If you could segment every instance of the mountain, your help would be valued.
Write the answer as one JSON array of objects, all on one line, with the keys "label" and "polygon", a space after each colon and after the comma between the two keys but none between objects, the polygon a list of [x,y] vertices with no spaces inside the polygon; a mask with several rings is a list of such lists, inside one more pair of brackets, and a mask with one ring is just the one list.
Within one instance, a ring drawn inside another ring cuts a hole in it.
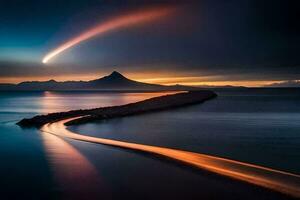
[{"label": "mountain", "polygon": [[162,85],[145,83],[132,80],[127,78],[118,72],[114,71],[109,75],[95,80],[87,81],[72,81],[58,82],[54,80],[44,81],[36,81],[22,82],[18,84],[0,84],[0,90],[26,91],[39,90],[72,90],[101,90],[105,91],[120,90],[129,90],[152,91],[175,90],[194,90],[198,88],[178,85],[172,86],[166,86]]},{"label": "mountain", "polygon": [[109,75],[102,78],[90,81],[86,83],[88,87],[93,88],[115,89],[160,89],[165,86],[153,84],[144,83],[131,80],[127,78],[118,72],[116,70]]}]

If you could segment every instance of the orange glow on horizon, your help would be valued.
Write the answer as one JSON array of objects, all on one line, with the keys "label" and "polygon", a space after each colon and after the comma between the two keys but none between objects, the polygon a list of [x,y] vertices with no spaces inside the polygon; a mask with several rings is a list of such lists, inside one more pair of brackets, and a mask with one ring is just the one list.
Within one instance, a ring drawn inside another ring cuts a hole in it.
[{"label": "orange glow on horizon", "polygon": [[[162,74],[162,77],[158,77],[156,73],[148,73],[142,74],[130,73],[128,78],[134,80],[147,83],[167,85],[175,85],[177,84],[191,86],[224,86],[229,85],[234,86],[257,87],[262,87],[271,84],[278,83],[282,83],[282,80],[244,80],[230,81],[224,80],[223,82],[222,77],[212,76],[205,77],[197,76],[199,77],[191,76],[169,76]],[[57,81],[88,81],[97,79],[108,74],[98,75],[94,73],[93,74],[71,75],[61,75],[45,76],[35,77],[37,76],[29,77],[6,77],[0,78],[0,83],[18,83],[26,81],[47,81],[53,79]],[[156,76],[157,78],[151,78]],[[221,80],[215,80],[220,78]]]},{"label": "orange glow on horizon", "polygon": [[52,51],[45,56],[42,61],[43,63],[47,63],[48,61],[62,52],[84,41],[97,35],[103,34],[117,29],[135,25],[143,23],[165,16],[175,10],[173,9],[175,8],[168,7],[165,7],[161,8],[154,8],[132,13],[114,18],[106,21],[106,22],[101,23],[75,37],[61,45],[57,48]]},{"label": "orange glow on horizon", "polygon": [[[148,83],[154,84],[169,85],[175,85],[177,84],[191,86],[224,86],[229,85],[234,86],[257,87],[262,87],[271,84],[284,82],[284,80],[237,80],[233,81],[225,80],[225,77],[219,76],[184,76],[175,73],[171,74],[163,73],[148,72],[142,73],[136,73],[130,72],[125,74],[126,77],[133,80]],[[103,73],[99,72],[101,73],[82,74],[58,75],[48,76],[44,76],[12,77],[6,77],[0,78],[0,83],[18,83],[26,81],[47,81],[53,79],[60,82],[67,81],[88,81],[98,79],[109,74]]]},{"label": "orange glow on horizon", "polygon": [[152,78],[139,78],[134,80],[150,83],[156,84],[171,85],[181,84],[179,85],[194,86],[228,86],[228,85],[232,86],[236,86],[257,87],[261,87],[272,84],[276,83],[280,83],[284,81],[272,80],[239,80],[235,81],[217,80],[213,80],[216,79],[222,79],[222,77],[214,76],[202,77],[200,76],[196,77],[186,76],[183,76],[179,77],[172,77]]}]

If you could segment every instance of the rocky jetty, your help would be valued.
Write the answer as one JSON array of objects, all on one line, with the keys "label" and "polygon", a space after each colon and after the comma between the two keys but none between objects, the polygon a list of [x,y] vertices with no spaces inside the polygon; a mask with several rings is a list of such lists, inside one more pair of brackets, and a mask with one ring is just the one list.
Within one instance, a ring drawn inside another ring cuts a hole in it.
[{"label": "rocky jetty", "polygon": [[17,124],[23,127],[39,127],[47,123],[54,122],[60,120],[69,118],[82,116],[82,117],[72,121],[68,122],[67,126],[68,125],[75,124],[79,124],[93,121],[98,120],[102,120],[133,115],[156,111],[169,109],[194,104],[201,103],[205,101],[213,98],[217,96],[213,91],[205,90],[201,90],[195,91],[182,92],[174,94],[161,96],[152,98],[134,103],[118,106],[104,107],[92,109],[80,110],[74,110],[66,112],[55,113],[51,113],[46,115],[41,115],[28,119],[24,119],[18,122]]}]

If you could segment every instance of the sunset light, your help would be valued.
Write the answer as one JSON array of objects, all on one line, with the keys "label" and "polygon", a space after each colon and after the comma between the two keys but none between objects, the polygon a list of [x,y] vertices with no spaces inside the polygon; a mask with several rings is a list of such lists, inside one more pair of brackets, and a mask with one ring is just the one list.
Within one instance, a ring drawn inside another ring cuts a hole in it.
[{"label": "sunset light", "polygon": [[194,199],[284,200],[300,198],[300,55],[300,36],[299,19],[300,1],[272,0],[245,0],[154,1],[46,0],[1,0],[0,12],[0,155],[1,159],[0,172],[1,199],[95,200],[146,199],[152,200],[169,199],[175,200]]}]

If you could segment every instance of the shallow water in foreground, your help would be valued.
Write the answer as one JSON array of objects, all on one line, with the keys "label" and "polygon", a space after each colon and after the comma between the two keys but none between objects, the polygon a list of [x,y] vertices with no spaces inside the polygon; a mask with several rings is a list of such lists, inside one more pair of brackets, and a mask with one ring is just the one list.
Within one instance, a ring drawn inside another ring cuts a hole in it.
[{"label": "shallow water in foreground", "polygon": [[[131,152],[105,146],[69,140],[65,141],[45,135],[34,129],[27,129],[23,130],[13,124],[19,119],[32,116],[36,114],[73,109],[95,107],[128,103],[150,97],[154,94],[133,94],[82,92],[66,92],[62,93],[44,92],[33,93],[0,93],[0,154],[1,164],[0,169],[2,190],[13,195],[34,198],[40,198],[45,196],[67,198],[90,195],[112,198],[123,197],[139,198],[146,197],[150,199],[161,197],[168,198],[192,197],[213,198],[219,198],[229,196],[239,198],[278,198],[282,197],[259,188],[237,183],[205,172],[194,171],[170,162]],[[218,91],[219,97],[206,103],[174,110],[129,117],[71,127],[76,132],[102,137],[146,144],[170,147],[225,157],[258,164],[300,174],[300,109],[298,105],[300,98],[299,90],[268,90],[226,90]]]}]

